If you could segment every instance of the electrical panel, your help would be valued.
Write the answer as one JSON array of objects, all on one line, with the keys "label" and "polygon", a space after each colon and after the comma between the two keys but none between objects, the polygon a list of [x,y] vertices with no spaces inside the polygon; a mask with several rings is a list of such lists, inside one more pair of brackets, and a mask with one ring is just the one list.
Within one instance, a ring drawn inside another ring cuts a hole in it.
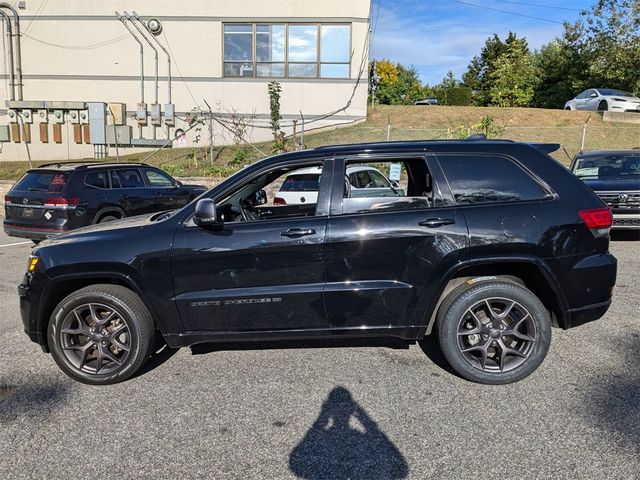
[{"label": "electrical panel", "polygon": [[80,123],[84,125],[88,124],[89,122],[88,115],[88,111],[84,110],[83,110],[79,112],[80,119]]},{"label": "electrical panel", "polygon": [[165,125],[168,126],[174,126],[175,124],[175,105],[173,104],[166,104],[164,105],[165,109]]},{"label": "electrical panel", "polygon": [[8,109],[7,111],[7,115],[11,123],[17,123],[18,121],[17,114],[16,110],[12,109]]},{"label": "electrical panel", "polygon": [[126,104],[113,102],[108,104],[108,125],[126,125]]},{"label": "electrical panel", "polygon": [[32,111],[27,109],[25,109],[21,111],[21,116],[24,123],[33,123],[33,118]]},{"label": "electrical panel", "polygon": [[146,126],[147,124],[147,104],[145,103],[138,103],[137,105],[136,116],[137,123],[142,126]]},{"label": "electrical panel", "polygon": [[40,109],[37,113],[37,119],[38,117],[40,123],[48,123],[48,111],[44,109]]},{"label": "electrical panel", "polygon": [[60,124],[64,123],[64,111],[59,109],[57,109],[53,111],[53,119],[54,123]]},{"label": "electrical panel", "polygon": [[106,143],[106,104],[99,102],[92,103],[87,103],[88,108],[90,132],[90,136],[92,144],[105,145]]},{"label": "electrical panel", "polygon": [[132,126],[126,125],[112,126],[114,125],[107,127],[106,134],[106,143],[109,145],[115,145],[115,141],[117,138],[117,144],[120,146],[126,146],[131,145],[132,139]]},{"label": "electrical panel", "polygon": [[151,105],[150,106],[150,121],[151,125],[158,126],[162,125],[162,118],[161,105],[157,104],[153,104]]}]

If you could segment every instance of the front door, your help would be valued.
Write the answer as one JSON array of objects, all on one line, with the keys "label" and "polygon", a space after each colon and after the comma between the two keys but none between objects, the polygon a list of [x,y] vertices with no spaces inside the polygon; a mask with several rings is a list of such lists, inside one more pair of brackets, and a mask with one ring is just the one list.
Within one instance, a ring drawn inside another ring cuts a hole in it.
[{"label": "front door", "polygon": [[[343,198],[341,208],[333,208],[327,231],[327,257],[325,299],[330,325],[337,330],[349,331],[356,335],[409,335],[412,330],[422,325],[427,308],[438,292],[446,272],[457,263],[466,258],[468,241],[467,228],[464,216],[453,204],[448,192],[438,180],[441,173],[434,171],[424,156],[401,158],[369,158],[367,162],[387,170],[392,162],[402,163],[401,187],[405,193],[402,197],[365,197]],[[349,160],[337,160],[336,169],[343,163]],[[333,200],[340,199],[334,193]]]},{"label": "front door", "polygon": [[[230,193],[221,193],[222,198],[213,197],[218,205],[219,217],[225,219],[224,226],[216,229],[203,229],[188,219],[182,229],[177,233],[171,259],[176,303],[182,320],[188,330],[233,335],[261,331],[285,338],[303,330],[327,329],[327,321],[323,300],[325,251],[324,244],[328,215],[328,198],[322,191],[331,188],[330,169],[321,178],[319,197],[327,199],[324,207],[310,211],[307,204],[296,213],[289,208],[280,212],[279,206],[256,208],[243,216],[242,208],[247,208],[246,199],[264,187],[271,205],[278,185],[279,172],[267,171],[258,178],[253,178]],[[292,168],[287,167],[280,177],[280,182]]]}]

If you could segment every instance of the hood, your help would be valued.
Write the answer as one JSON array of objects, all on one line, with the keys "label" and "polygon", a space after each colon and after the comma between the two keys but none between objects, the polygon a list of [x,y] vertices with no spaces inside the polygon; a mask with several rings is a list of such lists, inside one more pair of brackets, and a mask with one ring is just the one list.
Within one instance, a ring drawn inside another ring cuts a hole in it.
[{"label": "hood", "polygon": [[595,191],[636,191],[640,190],[640,177],[626,178],[612,177],[614,178],[600,179],[592,179],[586,178],[581,180],[592,189]]},{"label": "hood", "polygon": [[156,213],[132,217],[105,223],[97,224],[79,228],[66,233],[61,234],[41,242],[37,248],[58,244],[90,239],[95,235],[99,235],[106,231],[117,236],[125,231],[142,228],[153,225],[152,218],[158,215],[157,211]]}]

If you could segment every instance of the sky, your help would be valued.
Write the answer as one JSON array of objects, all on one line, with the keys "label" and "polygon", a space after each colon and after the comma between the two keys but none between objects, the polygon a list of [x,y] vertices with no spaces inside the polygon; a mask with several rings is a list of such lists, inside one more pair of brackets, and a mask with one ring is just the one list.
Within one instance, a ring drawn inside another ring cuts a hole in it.
[{"label": "sky", "polygon": [[514,31],[520,37],[526,37],[531,49],[539,48],[561,34],[563,30],[562,21],[573,22],[580,17],[579,11],[589,8],[596,0],[390,0],[373,0],[371,26],[373,33],[370,58],[375,59],[386,59],[408,66],[412,65],[418,70],[422,82],[431,85],[438,83],[451,69],[459,80],[473,56],[479,54],[486,39],[495,33],[504,39],[509,31]]}]

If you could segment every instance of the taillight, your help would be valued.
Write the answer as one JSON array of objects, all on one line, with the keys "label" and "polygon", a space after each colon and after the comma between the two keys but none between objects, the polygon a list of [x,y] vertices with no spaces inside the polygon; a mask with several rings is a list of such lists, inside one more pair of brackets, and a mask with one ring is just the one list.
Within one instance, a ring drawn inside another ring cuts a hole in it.
[{"label": "taillight", "polygon": [[589,229],[607,229],[611,227],[613,219],[611,210],[608,208],[599,208],[595,209],[582,210],[577,213]]},{"label": "taillight", "polygon": [[283,198],[279,197],[275,197],[273,201],[273,204],[276,205],[286,205],[286,201]]},{"label": "taillight", "polygon": [[81,202],[79,197],[65,198],[67,197],[54,197],[46,199],[46,200],[44,205],[52,207],[61,206],[66,206],[77,205]]},{"label": "taillight", "polygon": [[5,195],[4,198],[5,204],[9,205],[10,204],[12,203],[12,200],[10,196],[9,195]]}]

